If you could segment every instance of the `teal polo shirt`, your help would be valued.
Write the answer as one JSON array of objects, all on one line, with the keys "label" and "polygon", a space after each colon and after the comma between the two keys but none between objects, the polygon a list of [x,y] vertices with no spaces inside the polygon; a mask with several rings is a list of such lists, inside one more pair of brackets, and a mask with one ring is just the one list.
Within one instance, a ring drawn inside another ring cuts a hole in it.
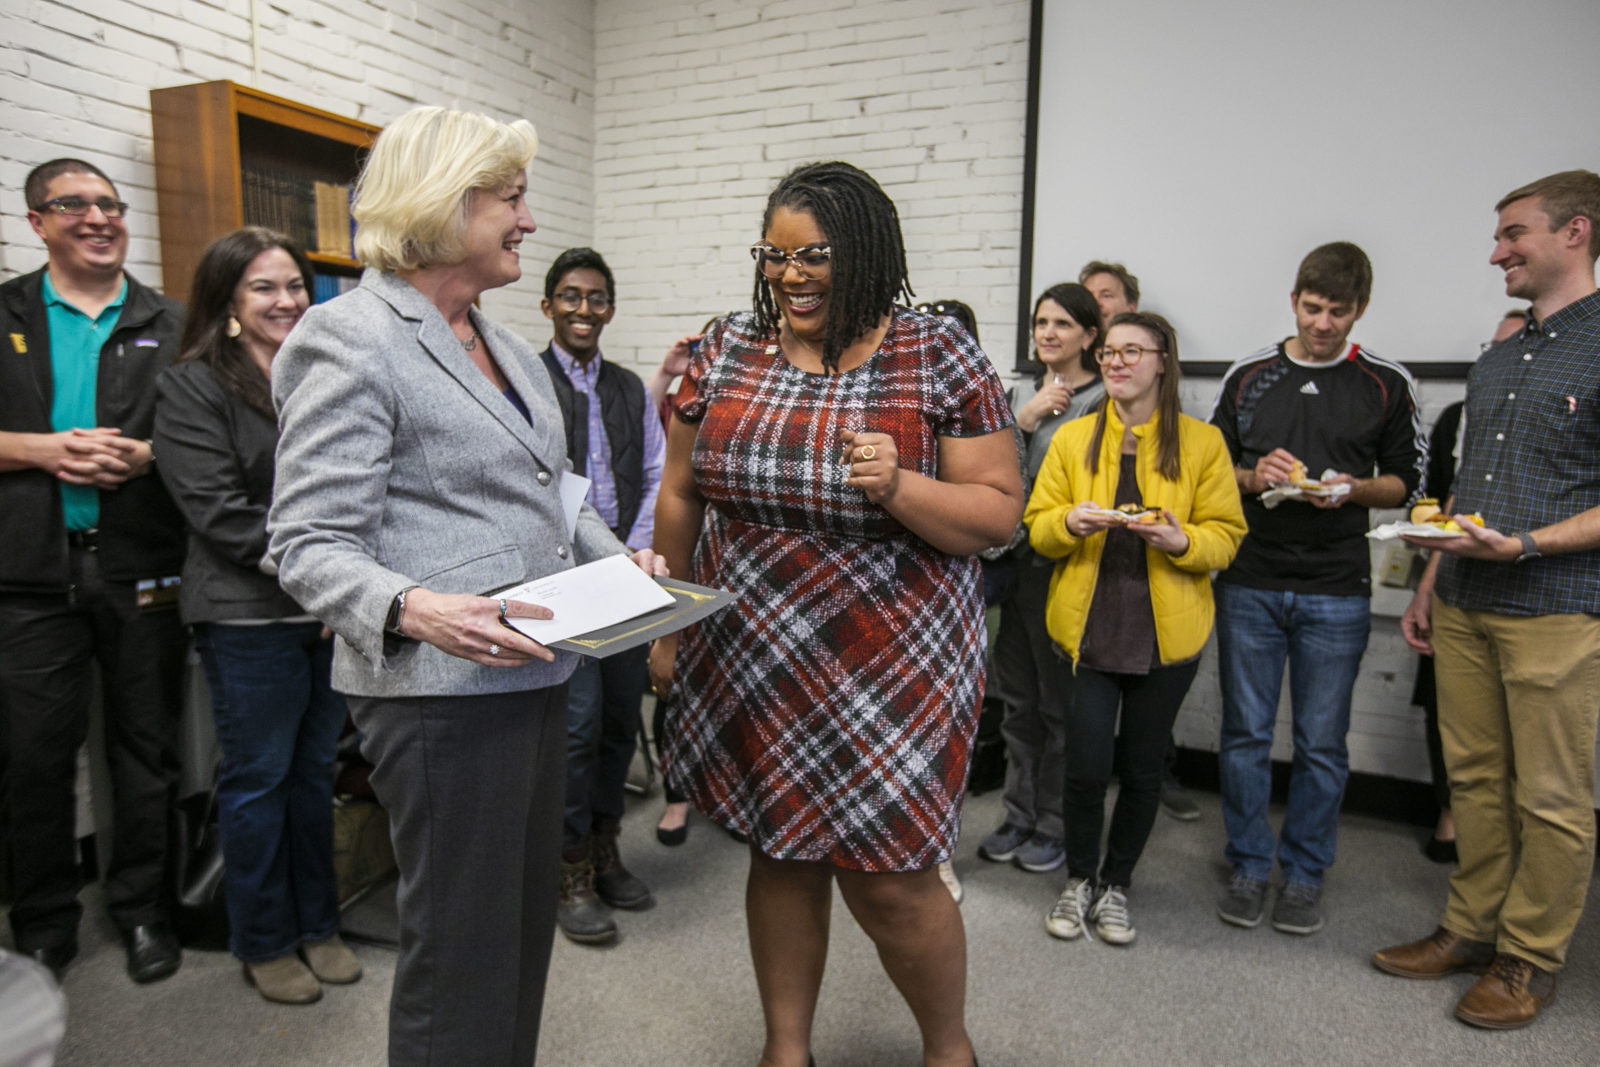
[{"label": "teal polo shirt", "polygon": [[[50,341],[53,398],[50,417],[52,431],[60,432],[76,428],[94,428],[97,424],[96,393],[100,352],[117,325],[126,295],[126,277],[114,300],[93,319],[59,296],[46,270],[42,283]],[[98,525],[99,500],[96,488],[60,483],[61,498],[66,527],[70,530],[88,530]]]}]

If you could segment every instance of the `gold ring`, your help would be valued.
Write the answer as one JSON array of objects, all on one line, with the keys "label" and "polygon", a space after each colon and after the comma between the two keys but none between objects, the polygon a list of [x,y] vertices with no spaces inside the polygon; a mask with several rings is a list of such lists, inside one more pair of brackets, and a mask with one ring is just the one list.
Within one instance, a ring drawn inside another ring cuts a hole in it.
[{"label": "gold ring", "polygon": [[876,457],[876,450],[873,445],[869,444],[861,447],[860,452],[860,458],[864,460],[870,460]]}]

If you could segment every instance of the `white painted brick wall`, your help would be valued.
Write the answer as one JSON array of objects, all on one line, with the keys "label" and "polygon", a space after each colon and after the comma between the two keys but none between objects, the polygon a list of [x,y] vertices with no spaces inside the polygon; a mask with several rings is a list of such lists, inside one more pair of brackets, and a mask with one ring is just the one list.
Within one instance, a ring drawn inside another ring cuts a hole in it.
[{"label": "white painted brick wall", "polygon": [[[484,297],[485,310],[533,338],[543,337],[546,324],[538,309],[544,265],[562,248],[590,241],[593,228],[594,31],[590,0],[421,0],[397,6],[364,0],[258,0],[262,90],[381,125],[418,103],[441,104],[535,122],[543,148],[530,173],[530,197],[541,229],[526,246],[524,281]],[[87,0],[77,6],[43,0],[19,0],[0,12],[0,280],[35,268],[44,262],[43,248],[26,223],[21,183],[33,165],[60,155],[84,156],[107,171],[131,205],[129,270],[151,285],[161,281],[148,96],[149,89],[222,78],[252,85],[249,0]]]},{"label": "white painted brick wall", "polygon": [[[751,274],[747,255],[767,192],[791,165],[820,158],[845,158],[873,172],[898,202],[919,298],[960,298],[976,308],[986,349],[1002,369],[1013,361],[1026,80],[1027,0],[820,0],[800,8],[764,0],[503,0],[423,0],[393,7],[371,1],[262,0],[261,88],[379,125],[421,101],[534,120],[544,146],[530,176],[538,232],[527,247],[523,282],[485,297],[486,309],[541,345],[549,331],[537,308],[544,270],[559,249],[588,242],[603,251],[618,274],[621,304],[606,339],[608,355],[650,373],[666,343],[715,313],[748,306]],[[23,216],[21,181],[32,164],[57,155],[84,154],[109,170],[134,208],[130,269],[151,282],[160,280],[147,93],[149,88],[219,78],[250,82],[249,0],[89,0],[75,7],[46,0],[19,0],[0,12],[0,276],[33,269],[44,257]],[[1378,618],[1357,694],[1351,748],[1356,769],[1419,779],[1427,777],[1419,712],[1408,705],[1413,667],[1392,619]],[[1213,659],[1208,655],[1176,730],[1182,744],[1214,750],[1220,717]],[[1215,383],[1194,382],[1185,394],[1192,413],[1208,412]],[[1450,389],[1424,397],[1430,420]],[[1274,755],[1289,753],[1286,720]]]},{"label": "white painted brick wall", "polygon": [[750,306],[752,271],[746,248],[757,238],[765,197],[782,174],[801,162],[840,157],[873,173],[897,203],[907,244],[911,280],[919,299],[959,298],[975,307],[985,348],[1001,369],[1012,365],[1020,230],[1029,5],[1026,0],[823,0],[800,6],[761,0],[598,0],[596,7],[595,242],[619,278],[619,311],[605,338],[609,357],[636,365],[648,377],[668,342],[697,328],[709,315]]}]

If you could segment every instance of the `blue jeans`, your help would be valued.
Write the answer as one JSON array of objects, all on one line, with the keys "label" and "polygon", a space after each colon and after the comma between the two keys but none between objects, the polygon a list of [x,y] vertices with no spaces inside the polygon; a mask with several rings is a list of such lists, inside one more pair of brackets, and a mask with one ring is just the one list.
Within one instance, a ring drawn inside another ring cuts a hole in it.
[{"label": "blue jeans", "polygon": [[1294,750],[1287,807],[1277,845],[1277,862],[1285,881],[1320,886],[1326,869],[1334,863],[1339,813],[1348,776],[1347,735],[1352,691],[1370,630],[1370,603],[1367,597],[1270,591],[1216,582],[1217,629],[1223,713],[1219,759],[1222,809],[1228,840],[1226,855],[1235,870],[1264,881],[1272,873],[1274,836],[1267,817],[1272,783],[1270,755],[1285,661],[1289,662]]},{"label": "blue jeans", "polygon": [[346,717],[345,699],[331,688],[332,640],[320,638],[321,624],[314,622],[253,625],[196,624],[195,638],[211,690],[216,731],[222,750],[218,805],[232,953],[246,963],[263,962],[292,952],[302,942],[326,939],[339,931],[339,913],[332,857],[333,767],[338,736]]},{"label": "blue jeans", "polygon": [[620,820],[623,814],[625,782],[636,748],[641,703],[647,680],[648,646],[641,646],[599,660],[583,656],[569,682],[567,791],[563,829],[563,848],[574,847],[589,838],[595,820],[605,818]]}]

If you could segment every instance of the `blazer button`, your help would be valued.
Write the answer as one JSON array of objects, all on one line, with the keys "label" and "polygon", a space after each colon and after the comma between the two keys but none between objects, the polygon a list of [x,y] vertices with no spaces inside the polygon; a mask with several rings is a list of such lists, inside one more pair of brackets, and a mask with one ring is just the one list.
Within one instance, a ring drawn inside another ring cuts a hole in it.
[{"label": "blazer button", "polygon": [[551,481],[551,474],[547,471],[540,471],[537,476],[538,483],[542,486],[548,486]]},{"label": "blazer button", "polygon": [[568,550],[565,544],[557,547],[557,554],[559,558],[564,559],[568,558]]}]

